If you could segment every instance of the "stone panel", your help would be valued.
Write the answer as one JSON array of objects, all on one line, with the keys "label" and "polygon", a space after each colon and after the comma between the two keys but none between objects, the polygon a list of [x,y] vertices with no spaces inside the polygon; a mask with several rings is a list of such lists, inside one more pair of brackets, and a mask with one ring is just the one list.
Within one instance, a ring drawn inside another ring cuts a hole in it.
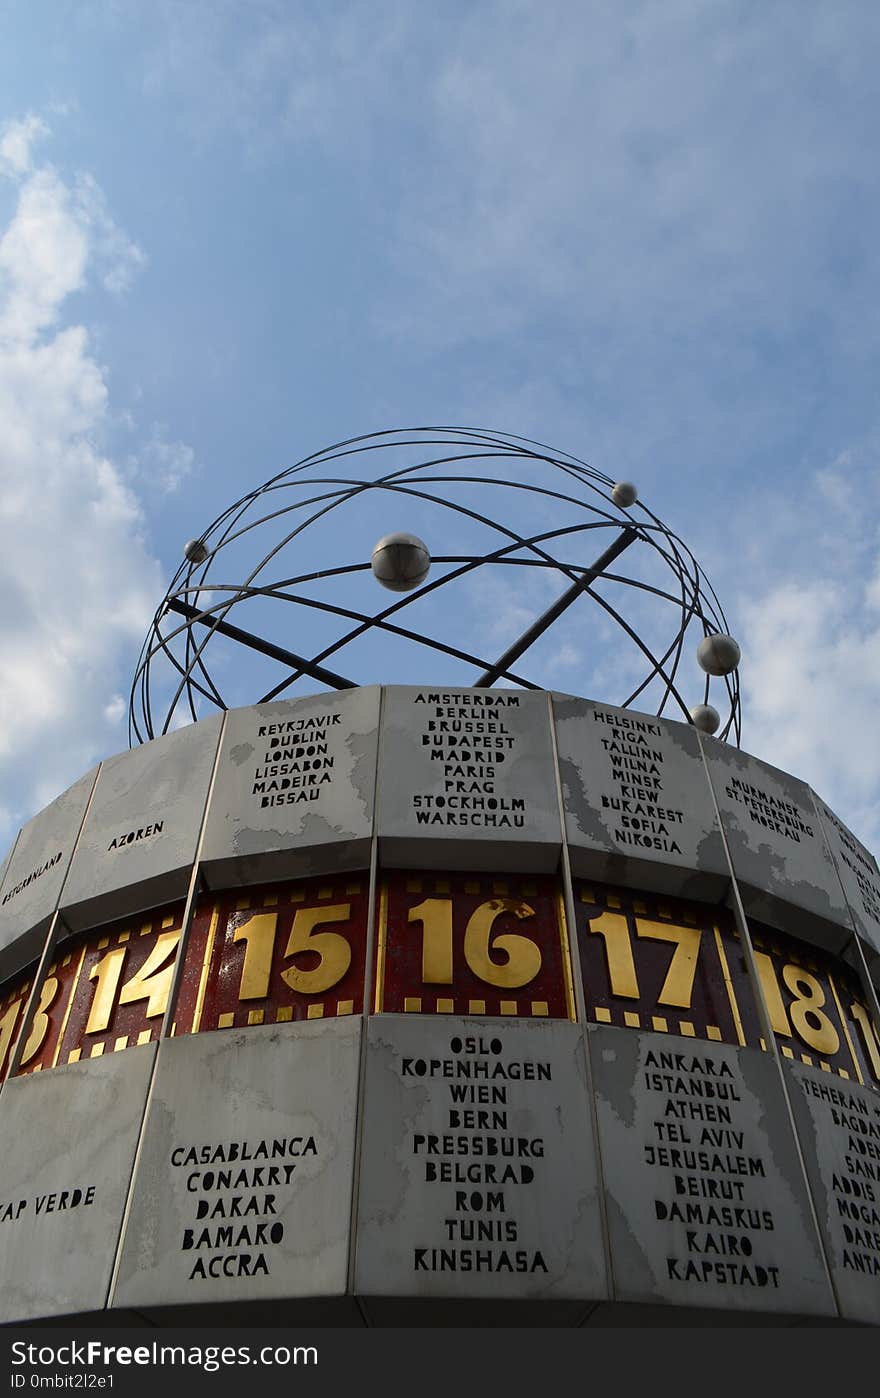
[{"label": "stone panel", "polygon": [[94,768],[30,821],[22,830],[8,867],[0,898],[0,974],[10,974],[39,956],[43,945],[43,937],[57,904],[98,769]]},{"label": "stone panel", "polygon": [[721,836],[696,732],[687,725],[567,696],[553,695],[561,782],[573,874],[699,899],[718,900],[725,894],[730,882]]},{"label": "stone panel", "polygon": [[222,720],[220,714],[169,734],[104,762],[60,902],[66,923],[75,931],[186,895],[191,874]]},{"label": "stone panel", "polygon": [[381,737],[378,812],[381,857],[387,866],[544,872],[556,869],[561,847],[561,829],[546,694],[487,689],[446,691],[399,686],[385,689]]},{"label": "stone panel", "polygon": [[0,1249],[0,1289],[3,1321],[24,1321],[103,1308],[106,1300],[156,1045],[147,1045],[7,1082],[0,1098],[0,1137],[3,1143],[3,1202],[0,1217],[3,1245]]},{"label": "stone panel", "polygon": [[143,1307],[288,1297],[342,1296],[346,1291],[361,1019],[267,1026],[167,1040],[162,1043],[114,1296],[114,1305]]},{"label": "stone panel", "polygon": [[266,880],[368,866],[372,827],[380,689],[372,687],[335,694],[321,694],[293,701],[277,702],[231,711],[228,715],[202,851],[202,866],[210,887],[239,886]]},{"label": "stone panel", "polygon": [[704,749],[740,893],[747,914],[839,952],[852,935],[852,922],[831,855],[813,805],[811,792],[805,783],[768,764],[712,738],[706,738]]},{"label": "stone panel", "polygon": [[[607,1295],[599,1213],[595,1152],[589,1117],[582,1035],[576,1026],[552,1022],[502,1023],[475,1018],[380,1015],[369,1020],[359,1204],[356,1291],[366,1297],[529,1299],[543,1303],[602,1298]],[[383,1322],[396,1323],[386,1304]]]},{"label": "stone panel", "polygon": [[674,1305],[799,1315],[836,1315],[836,1310],[825,1272],[774,1060],[759,1051],[617,1028],[589,1028],[588,1041],[593,1067],[616,1299],[629,1302],[666,1302]]},{"label": "stone panel", "polygon": [[19,832],[17,832],[16,837],[5,856],[0,867],[0,906],[2,906],[2,893],[7,869],[11,861],[14,851]]},{"label": "stone panel", "polygon": [[794,1112],[812,1190],[841,1309],[845,1318],[880,1325],[880,1111],[880,1094],[855,1083],[835,1079],[817,1069],[792,1063],[784,1065],[793,1080],[792,1095]]},{"label": "stone panel", "polygon": [[815,792],[811,792],[827,842],[832,853],[850,912],[856,929],[876,953],[880,953],[880,873],[876,859],[819,797]]}]

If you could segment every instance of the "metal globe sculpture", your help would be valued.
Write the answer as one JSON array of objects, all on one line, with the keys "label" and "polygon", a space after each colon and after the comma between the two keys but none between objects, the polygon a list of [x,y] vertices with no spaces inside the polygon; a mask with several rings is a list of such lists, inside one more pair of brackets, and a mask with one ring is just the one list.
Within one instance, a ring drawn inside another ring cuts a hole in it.
[{"label": "metal globe sculpture", "polygon": [[504,686],[599,694],[609,703],[693,722],[692,708],[713,698],[723,713],[719,737],[740,743],[740,693],[735,664],[703,674],[693,660],[697,640],[727,638],[727,621],[707,577],[685,544],[640,500],[631,482],[618,482],[579,459],[533,440],[481,429],[427,427],[387,431],[342,441],[304,458],[241,497],[185,546],[185,557],[150,625],[135,674],[130,698],[129,737],[133,745],[220,710],[324,688],[341,689],[374,683],[409,683],[471,687]]}]

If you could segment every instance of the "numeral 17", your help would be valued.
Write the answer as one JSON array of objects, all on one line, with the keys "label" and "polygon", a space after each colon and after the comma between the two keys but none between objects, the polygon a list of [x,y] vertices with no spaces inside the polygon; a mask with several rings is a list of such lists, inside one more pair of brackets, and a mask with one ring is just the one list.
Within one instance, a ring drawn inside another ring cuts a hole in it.
[{"label": "numeral 17", "polygon": [[[690,1008],[702,933],[700,928],[663,923],[640,917],[635,919],[637,938],[669,942],[675,949],[656,1003],[686,1009]],[[600,936],[604,941],[611,993],[616,996],[638,1000],[640,993],[627,917],[604,910],[600,915],[591,918],[588,925],[590,933]]]}]

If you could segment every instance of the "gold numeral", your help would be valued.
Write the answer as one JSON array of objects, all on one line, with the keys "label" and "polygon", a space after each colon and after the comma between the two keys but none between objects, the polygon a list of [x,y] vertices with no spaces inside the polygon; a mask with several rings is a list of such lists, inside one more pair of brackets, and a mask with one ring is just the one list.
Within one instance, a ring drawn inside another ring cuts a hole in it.
[{"label": "gold numeral", "polygon": [[702,934],[700,928],[661,923],[648,919],[636,918],[637,937],[672,943],[675,948],[657,1003],[680,1008],[690,1008]]},{"label": "gold numeral", "polygon": [[451,900],[429,898],[410,909],[407,918],[408,923],[421,922],[423,926],[422,957],[422,982],[426,984],[438,984],[447,985],[453,983],[453,913]]},{"label": "gold numeral", "polygon": [[180,929],[162,933],[140,968],[123,987],[119,999],[119,1004],[130,1004],[142,999],[147,999],[146,1017],[154,1017],[165,1013],[174,969],[173,958],[181,936]]},{"label": "gold numeral", "polygon": [[251,917],[238,927],[233,935],[233,943],[244,941],[246,945],[239,990],[239,1000],[262,999],[268,995],[271,966],[277,923],[277,913],[262,913]]},{"label": "gold numeral", "polygon": [[825,1004],[825,993],[819,981],[811,973],[792,963],[784,964],[781,971],[782,981],[794,998],[786,1010],[775,967],[768,953],[754,952],[757,970],[768,1013],[774,1033],[786,1037],[796,1036],[815,1051],[829,1057],[837,1053],[840,1046],[839,1034],[821,1007]]},{"label": "gold numeral", "polygon": [[[541,969],[542,957],[539,946],[530,938],[514,933],[501,933],[492,942],[492,932],[496,918],[503,912],[511,913],[519,920],[535,916],[534,910],[526,903],[514,899],[500,898],[481,904],[472,914],[467,923],[464,940],[464,955],[467,964],[478,978],[496,987],[510,989],[522,987],[535,978]],[[493,953],[502,953],[506,959],[502,965],[492,959]]]},{"label": "gold numeral", "polygon": [[181,936],[180,930],[161,933],[142,965],[119,990],[123,967],[129,950],[128,945],[115,948],[105,954],[89,973],[89,979],[98,981],[84,1033],[88,1035],[104,1032],[109,1026],[115,1003],[122,1005],[147,999],[146,1018],[163,1014],[166,1009],[173,971],[173,956]]},{"label": "gold numeral", "polygon": [[50,1023],[47,1012],[51,1006],[58,992],[59,982],[56,977],[49,977],[42,986],[38,1008],[35,1014],[30,1033],[21,1058],[21,1066],[26,1065],[40,1050],[50,1027]]},{"label": "gold numeral", "polygon": [[14,1031],[18,1021],[19,1012],[24,1001],[21,999],[14,1001],[0,1020],[0,1077],[5,1070],[7,1054],[13,1040]]},{"label": "gold numeral", "polygon": [[127,954],[127,947],[121,947],[109,952],[94,966],[89,974],[89,979],[98,981],[85,1030],[86,1034],[98,1033],[107,1029],[115,1002],[124,961]]},{"label": "gold numeral", "polygon": [[839,1034],[830,1020],[821,1008],[825,1003],[825,993],[819,981],[809,972],[792,964],[785,964],[782,970],[782,977],[786,986],[795,998],[789,1007],[789,1015],[799,1037],[816,1051],[830,1057],[838,1052],[840,1045]]},{"label": "gold numeral", "polygon": [[786,1037],[792,1037],[792,1031],[780,990],[773,961],[767,953],[755,951],[754,958],[765,1003],[774,1033]]},{"label": "gold numeral", "polygon": [[603,938],[608,969],[610,990],[612,995],[639,1000],[640,994],[627,921],[625,915],[604,911],[588,923],[589,931]]},{"label": "gold numeral", "polygon": [[[485,983],[501,988],[512,989],[526,985],[539,973],[542,963],[541,949],[533,939],[515,933],[500,933],[492,940],[495,921],[503,913],[508,913],[520,920],[535,916],[534,909],[524,901],[508,898],[495,898],[479,905],[469,917],[464,934],[464,959],[472,973]],[[451,899],[427,899],[409,910],[407,922],[421,922],[423,930],[422,951],[422,981],[426,984],[453,984],[453,905]],[[501,963],[492,958],[500,953],[506,959]]]},{"label": "gold numeral", "polygon": [[[317,927],[336,922],[346,922],[350,919],[351,903],[297,909],[284,953],[285,960],[303,953],[315,953],[319,959],[319,964],[310,970],[293,966],[281,971],[281,977],[291,989],[304,994],[320,994],[334,986],[344,977],[351,963],[352,951],[349,940],[339,932],[315,931]],[[239,926],[232,937],[234,942],[244,941],[246,945],[239,990],[239,1000],[262,999],[269,995],[271,968],[279,914],[273,912],[254,915]]]},{"label": "gold numeral", "polygon": [[865,1007],[857,1001],[850,1005],[850,1014],[858,1026],[863,1043],[871,1064],[872,1071],[875,1078],[880,1082],[880,1045],[878,1041],[876,1031]]},{"label": "gold numeral", "polygon": [[[701,928],[693,926],[680,926],[639,917],[635,919],[636,934],[639,938],[668,942],[675,947],[664,981],[656,1003],[679,1008],[690,1008],[702,934]],[[611,994],[618,997],[639,1000],[640,992],[627,918],[622,914],[605,911],[588,922],[589,931],[603,938]]]},{"label": "gold numeral", "polygon": [[341,980],[350,966],[352,955],[351,945],[346,937],[336,932],[313,930],[318,926],[329,923],[348,922],[351,911],[351,904],[339,904],[315,908],[297,909],[284,955],[286,960],[300,953],[316,953],[320,958],[318,966],[311,970],[302,970],[293,966],[281,972],[282,978],[293,990],[307,994],[323,993]]}]

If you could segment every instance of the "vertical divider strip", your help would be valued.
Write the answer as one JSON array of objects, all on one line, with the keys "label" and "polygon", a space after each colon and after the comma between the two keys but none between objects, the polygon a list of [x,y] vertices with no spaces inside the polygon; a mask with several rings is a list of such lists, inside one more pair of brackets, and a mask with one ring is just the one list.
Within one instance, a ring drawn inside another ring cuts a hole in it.
[{"label": "vertical divider strip", "polygon": [[861,941],[857,933],[854,933],[851,944],[855,946],[857,965],[856,970],[873,1014],[873,1023],[875,1035],[880,1050],[880,1003],[877,992],[872,979]]},{"label": "vertical divider strip", "polygon": [[222,750],[228,712],[223,711],[213,763],[200,822],[182,920],[180,937],[165,1011],[156,1044],[156,1049],[145,1096],[137,1142],[128,1181],[126,1197],[105,1304],[109,1306],[117,1284],[123,1246],[131,1211],[138,1168],[144,1144],[146,1125],[155,1085],[162,1042],[169,1034],[184,964],[189,933],[201,880],[200,864],[202,847]]},{"label": "vertical divider strip", "polygon": [[[613,1300],[615,1293],[613,1258],[611,1249],[605,1189],[605,1174],[599,1130],[595,1088],[587,1022],[586,1007],[579,951],[572,876],[567,838],[567,820],[562,788],[552,693],[546,693],[557,801],[561,830],[561,859],[560,870],[563,886],[563,896],[568,926],[569,953],[575,999],[576,1021],[580,1029],[586,1067],[589,1116],[593,1137],[596,1161],[601,1233],[606,1272],[606,1299]],[[589,1302],[590,1310],[596,1303],[594,1299]]]},{"label": "vertical divider strip", "polygon": [[53,911],[48,926],[42,954],[39,960],[26,1006],[10,1058],[6,1077],[0,1087],[0,1093],[4,1085],[16,1074],[33,1020],[37,1002],[37,989],[41,986],[57,943],[59,922],[64,923],[59,907],[67,878],[94,796],[103,764],[99,763],[96,769],[94,781],[79,824]]},{"label": "vertical divider strip", "polygon": [[376,932],[376,894],[378,883],[378,822],[381,770],[380,760],[382,725],[385,703],[385,686],[380,686],[376,723],[376,757],[374,770],[372,824],[363,997],[356,1100],[355,1136],[351,1194],[349,1205],[349,1242],[347,1272],[347,1288],[367,1326],[371,1325],[369,1318],[355,1292],[360,1185],[360,1167],[362,1155],[365,1112],[365,1090],[368,1028],[375,991],[375,982],[379,971],[374,955]]},{"label": "vertical divider strip", "polygon": [[[852,917],[853,931],[850,941],[845,949],[855,948],[855,969],[873,1017],[873,1026],[880,1051],[880,1004],[867,962],[856,925],[856,919]],[[816,793],[809,789],[815,816],[836,873],[841,893],[852,915],[852,908],[841,878],[837,859],[832,851],[825,827],[826,823],[818,807]]]},{"label": "vertical divider strip", "polygon": [[831,1268],[824,1236],[820,1225],[800,1139],[796,1126],[788,1082],[757,968],[749,927],[736,876],[735,870],[705,752],[705,739],[700,731],[696,729],[706,777],[719,829],[730,878],[734,917],[743,947],[748,975],[767,1049],[775,1065],[781,1088],[788,1121],[804,1185],[814,1231],[819,1244],[820,1254],[831,1294],[840,1315],[842,1311]]}]

